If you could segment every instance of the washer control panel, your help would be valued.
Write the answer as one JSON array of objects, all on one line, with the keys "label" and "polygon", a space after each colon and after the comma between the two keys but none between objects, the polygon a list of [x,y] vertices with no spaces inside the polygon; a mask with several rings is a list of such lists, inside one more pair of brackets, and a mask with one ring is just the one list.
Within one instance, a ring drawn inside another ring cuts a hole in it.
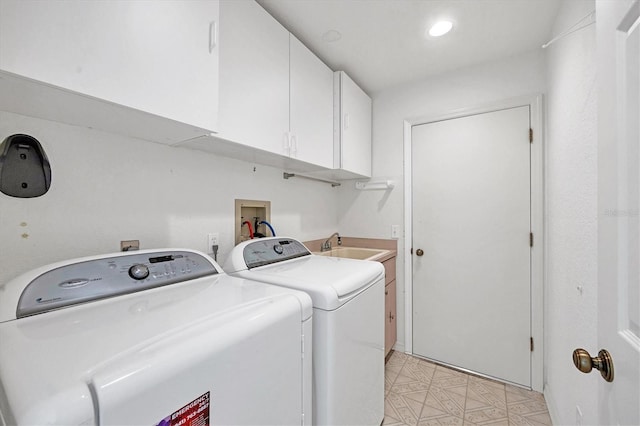
[{"label": "washer control panel", "polygon": [[199,253],[187,251],[157,251],[159,252],[132,253],[120,256],[114,256],[72,263],[47,271],[31,281],[24,289],[20,297],[16,312],[17,318],[36,314],[73,305],[186,281],[219,273],[211,260]]},{"label": "washer control panel", "polygon": [[292,239],[285,239],[271,238],[266,240],[256,240],[245,246],[243,252],[244,261],[249,269],[270,264],[300,257],[310,255],[309,250],[299,241]]}]

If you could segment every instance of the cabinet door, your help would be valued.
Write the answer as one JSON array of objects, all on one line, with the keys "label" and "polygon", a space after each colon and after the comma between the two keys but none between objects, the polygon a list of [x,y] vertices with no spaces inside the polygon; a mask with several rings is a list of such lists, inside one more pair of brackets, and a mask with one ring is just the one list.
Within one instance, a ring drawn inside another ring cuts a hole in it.
[{"label": "cabinet door", "polygon": [[283,27],[259,5],[253,1],[222,0],[220,6],[221,17],[220,38],[220,103],[219,123],[220,137],[279,154],[289,155],[287,132],[289,128],[289,32]]},{"label": "cabinet door", "polygon": [[95,97],[210,130],[215,130],[217,114],[217,90],[218,50],[215,44],[215,31],[218,20],[218,1],[96,1],[62,0],[58,1],[2,0],[0,4],[0,68],[21,75]]},{"label": "cabinet door", "polygon": [[396,343],[397,337],[396,314],[396,282],[395,280],[385,286],[385,357]]},{"label": "cabinet door", "polygon": [[294,36],[290,34],[290,129],[292,140],[291,157],[328,168],[333,168],[333,71],[327,66]]},{"label": "cabinet door", "polygon": [[340,72],[341,100],[341,115],[340,119],[341,129],[341,161],[338,168],[364,176],[371,177],[371,98],[351,79],[344,72]]}]

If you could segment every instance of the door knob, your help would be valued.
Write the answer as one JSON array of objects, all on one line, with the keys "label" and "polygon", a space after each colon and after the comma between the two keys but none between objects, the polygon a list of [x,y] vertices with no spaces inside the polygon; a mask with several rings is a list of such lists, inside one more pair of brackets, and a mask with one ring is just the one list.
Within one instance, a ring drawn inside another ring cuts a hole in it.
[{"label": "door knob", "polygon": [[591,357],[587,351],[581,348],[580,348],[573,351],[573,362],[577,369],[584,373],[589,373],[594,368],[600,371],[603,378],[608,382],[612,382],[614,378],[614,367],[612,358],[608,351],[604,349],[600,350],[597,357]]},{"label": "door knob", "polygon": [[423,256],[424,252],[422,249],[417,249],[416,251],[416,255],[419,256]]}]

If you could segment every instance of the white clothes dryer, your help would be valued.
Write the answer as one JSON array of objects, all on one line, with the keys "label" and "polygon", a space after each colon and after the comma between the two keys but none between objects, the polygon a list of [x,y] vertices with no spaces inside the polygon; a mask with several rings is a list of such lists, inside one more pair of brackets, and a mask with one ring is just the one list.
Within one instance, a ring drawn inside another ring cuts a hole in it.
[{"label": "white clothes dryer", "polygon": [[313,301],[313,421],[314,425],[380,425],[384,417],[384,268],[380,263],[374,262],[312,255],[301,242],[290,238],[275,237],[245,241],[234,248],[224,266],[225,271],[231,275],[303,291],[309,294]]},{"label": "white clothes dryer", "polygon": [[39,268],[0,286],[0,425],[174,425],[298,425],[311,423],[311,356],[312,302],[306,293],[227,276],[213,260],[199,252],[181,249],[139,251],[76,259]]}]

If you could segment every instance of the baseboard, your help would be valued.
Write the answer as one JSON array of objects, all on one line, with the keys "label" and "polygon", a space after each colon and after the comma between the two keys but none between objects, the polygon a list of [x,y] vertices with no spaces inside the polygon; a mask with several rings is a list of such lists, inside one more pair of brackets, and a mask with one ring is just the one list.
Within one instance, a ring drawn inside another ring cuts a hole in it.
[{"label": "baseboard", "polygon": [[560,422],[556,405],[554,397],[549,385],[546,382],[544,385],[544,389],[543,393],[547,407],[553,425],[560,424]]},{"label": "baseboard", "polygon": [[406,353],[405,350],[405,345],[401,343],[396,343],[393,347],[392,349],[395,351],[399,352]]}]

